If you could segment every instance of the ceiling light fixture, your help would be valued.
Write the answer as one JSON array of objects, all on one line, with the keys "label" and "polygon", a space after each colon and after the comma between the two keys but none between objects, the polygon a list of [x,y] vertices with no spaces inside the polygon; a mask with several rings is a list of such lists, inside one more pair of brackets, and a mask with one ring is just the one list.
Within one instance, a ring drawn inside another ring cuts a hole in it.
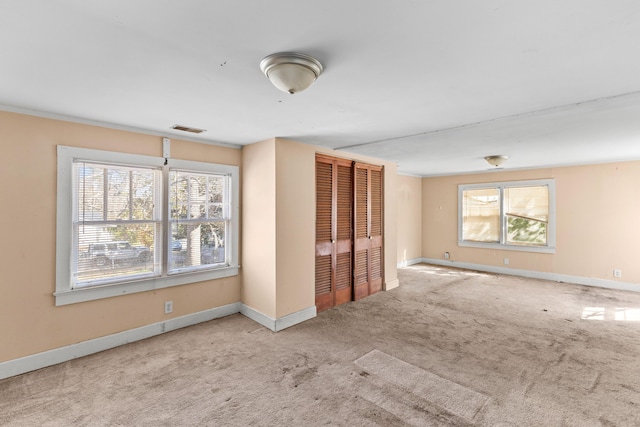
[{"label": "ceiling light fixture", "polygon": [[492,166],[498,167],[505,161],[508,159],[508,156],[502,155],[490,155],[483,158]]},{"label": "ceiling light fixture", "polygon": [[262,71],[279,90],[293,94],[305,90],[316,80],[323,70],[322,64],[314,58],[305,54],[290,52],[282,52],[269,55],[262,59],[260,66]]}]

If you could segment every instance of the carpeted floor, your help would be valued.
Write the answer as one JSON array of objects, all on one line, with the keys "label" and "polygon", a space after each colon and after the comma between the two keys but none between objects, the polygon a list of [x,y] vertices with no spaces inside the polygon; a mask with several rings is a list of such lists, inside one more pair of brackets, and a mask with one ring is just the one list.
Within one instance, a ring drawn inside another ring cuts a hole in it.
[{"label": "carpeted floor", "polygon": [[399,269],[401,287],[320,313],[317,318],[275,334],[241,315],[234,315],[19,376],[0,381],[0,426],[305,426],[328,425],[350,426],[455,425],[512,426],[640,426],[640,294],[422,265]]}]

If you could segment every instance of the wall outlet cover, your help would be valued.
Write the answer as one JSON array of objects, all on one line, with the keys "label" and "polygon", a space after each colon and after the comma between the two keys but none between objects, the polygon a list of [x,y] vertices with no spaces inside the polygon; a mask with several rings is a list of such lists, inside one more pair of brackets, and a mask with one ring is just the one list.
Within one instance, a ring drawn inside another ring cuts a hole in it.
[{"label": "wall outlet cover", "polygon": [[173,312],[173,303],[172,301],[168,301],[164,303],[164,310],[165,314],[168,314]]}]

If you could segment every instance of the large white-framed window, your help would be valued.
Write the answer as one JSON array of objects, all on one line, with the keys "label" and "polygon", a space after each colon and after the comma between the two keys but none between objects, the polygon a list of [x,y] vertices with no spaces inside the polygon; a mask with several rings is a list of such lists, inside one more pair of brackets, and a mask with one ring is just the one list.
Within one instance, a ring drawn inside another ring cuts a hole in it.
[{"label": "large white-framed window", "polygon": [[458,245],[462,246],[548,253],[555,253],[555,179],[550,179],[517,181],[471,184],[462,184],[458,186]]},{"label": "large white-framed window", "polygon": [[239,167],[235,166],[180,160],[63,146],[58,146],[56,270],[56,306],[231,276],[238,274]]}]

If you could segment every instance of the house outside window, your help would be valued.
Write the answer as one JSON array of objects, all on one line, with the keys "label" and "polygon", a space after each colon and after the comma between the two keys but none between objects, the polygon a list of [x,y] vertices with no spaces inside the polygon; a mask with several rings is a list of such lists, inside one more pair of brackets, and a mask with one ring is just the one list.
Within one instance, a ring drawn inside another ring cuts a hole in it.
[{"label": "house outside window", "polygon": [[463,246],[554,253],[555,249],[555,179],[458,185],[459,204],[458,225],[458,245]]},{"label": "house outside window", "polygon": [[56,305],[61,305],[236,275],[238,271],[239,167],[234,166],[169,159],[129,154],[58,146],[58,186],[56,272]]}]

